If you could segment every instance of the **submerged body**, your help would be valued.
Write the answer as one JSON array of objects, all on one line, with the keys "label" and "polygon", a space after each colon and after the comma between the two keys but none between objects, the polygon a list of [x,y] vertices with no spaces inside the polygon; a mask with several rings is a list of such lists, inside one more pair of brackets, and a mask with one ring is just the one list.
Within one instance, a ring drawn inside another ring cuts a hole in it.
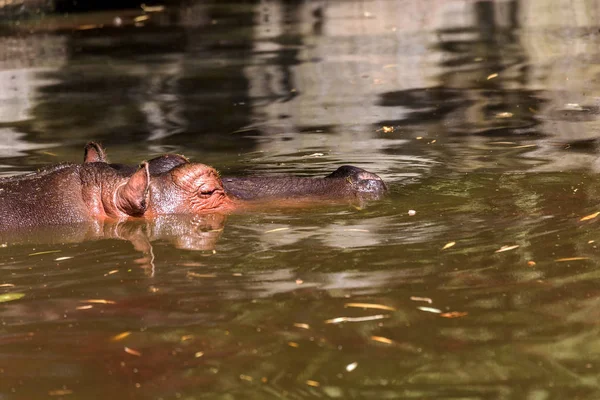
[{"label": "submerged body", "polygon": [[189,162],[184,156],[168,154],[143,163],[139,168],[118,164],[109,164],[101,147],[93,142],[86,146],[83,164],[62,164],[46,168],[36,173],[0,179],[0,230],[15,228],[83,222],[106,218],[119,220],[138,217],[151,218],[162,215],[182,214],[227,213],[239,208],[248,208],[255,204],[269,202],[276,205],[286,205],[326,200],[366,200],[379,199],[388,189],[378,176],[356,167],[344,166],[324,178],[276,177],[220,178],[216,170],[203,164]]}]

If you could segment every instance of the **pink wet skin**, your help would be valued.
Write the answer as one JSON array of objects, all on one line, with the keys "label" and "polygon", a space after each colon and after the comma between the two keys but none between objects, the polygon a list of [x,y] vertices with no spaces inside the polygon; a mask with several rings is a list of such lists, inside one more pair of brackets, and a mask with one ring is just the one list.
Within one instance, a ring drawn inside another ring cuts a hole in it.
[{"label": "pink wet skin", "polygon": [[[197,163],[181,165],[159,175],[150,176],[148,164],[144,162],[138,171],[133,174],[130,178],[108,179],[99,186],[93,186],[83,190],[84,200],[89,206],[90,214],[97,218],[111,218],[120,219],[141,217],[150,218],[160,215],[177,214],[196,214],[232,211],[235,207],[233,201],[226,196],[221,180],[216,170],[206,165]],[[91,167],[95,164],[83,164]],[[100,164],[96,168],[103,168]]]},{"label": "pink wet skin", "polygon": [[144,163],[133,175],[122,173],[103,162],[91,162],[82,164],[63,164],[50,167],[36,173],[0,179],[0,231],[39,226],[86,222],[96,220],[120,220],[140,218],[149,218],[166,214],[178,214],[227,213],[235,208],[233,202],[225,194],[222,183],[216,171],[212,168],[202,164],[185,164],[158,175],[150,177],[148,163]]},{"label": "pink wet skin", "polygon": [[150,217],[158,215],[177,214],[196,214],[220,212],[230,212],[237,208],[235,202],[226,195],[222,182],[216,170],[203,164],[190,163],[176,167],[171,170],[159,175],[152,176],[150,182],[147,211],[144,215]]}]

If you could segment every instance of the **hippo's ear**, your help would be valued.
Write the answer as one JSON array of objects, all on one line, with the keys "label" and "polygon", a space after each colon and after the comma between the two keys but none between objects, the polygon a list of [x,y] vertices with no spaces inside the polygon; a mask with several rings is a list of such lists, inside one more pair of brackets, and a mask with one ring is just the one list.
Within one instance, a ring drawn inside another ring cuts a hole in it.
[{"label": "hippo's ear", "polygon": [[131,216],[142,216],[146,211],[148,204],[148,200],[150,180],[149,166],[147,162],[144,162],[140,167],[123,186],[119,187],[115,195],[115,204],[118,209]]},{"label": "hippo's ear", "polygon": [[105,163],[107,162],[106,153],[98,143],[93,142],[89,142],[85,147],[84,152],[84,163],[102,162]]}]

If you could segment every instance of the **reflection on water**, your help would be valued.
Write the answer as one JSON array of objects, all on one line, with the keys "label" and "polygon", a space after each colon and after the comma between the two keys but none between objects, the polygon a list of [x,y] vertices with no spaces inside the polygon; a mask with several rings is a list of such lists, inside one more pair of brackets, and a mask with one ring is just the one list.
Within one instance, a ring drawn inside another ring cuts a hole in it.
[{"label": "reflection on water", "polygon": [[598,37],[595,3],[586,1],[403,1],[271,1],[230,3],[194,1],[178,6],[61,15],[12,12],[0,27],[0,175],[20,174],[54,162],[81,160],[83,143],[96,139],[109,148],[112,161],[135,163],[171,151],[217,167],[225,175],[290,174],[321,177],[343,164],[354,164],[380,175],[392,188],[389,197],[362,208],[337,204],[297,210],[273,209],[222,216],[168,216],[155,221],[51,227],[2,234],[0,243],[0,398],[223,398],[452,398],[495,399],[598,398],[597,325],[599,262],[598,239]]}]

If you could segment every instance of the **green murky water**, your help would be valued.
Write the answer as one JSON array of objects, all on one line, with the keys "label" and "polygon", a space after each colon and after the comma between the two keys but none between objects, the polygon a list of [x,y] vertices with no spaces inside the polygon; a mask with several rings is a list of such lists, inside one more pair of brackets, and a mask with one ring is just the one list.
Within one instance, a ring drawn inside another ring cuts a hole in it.
[{"label": "green murky water", "polygon": [[598,24],[593,1],[559,2],[549,8],[545,2],[399,1],[376,0],[369,2],[295,2],[193,3],[156,12],[133,10],[84,14],[14,17],[2,26],[0,66],[0,175],[18,174],[61,161],[80,161],[88,139],[103,142],[113,162],[135,163],[165,152],[176,152],[217,168],[225,175],[291,174],[322,177],[346,163],[380,174],[392,190],[386,199],[359,209],[350,205],[324,206],[298,210],[274,209],[226,216],[166,217],[153,222],[100,226],[63,226],[0,235],[0,399],[264,399],[268,398],[411,399],[600,399],[599,358],[600,250],[598,156]]}]

